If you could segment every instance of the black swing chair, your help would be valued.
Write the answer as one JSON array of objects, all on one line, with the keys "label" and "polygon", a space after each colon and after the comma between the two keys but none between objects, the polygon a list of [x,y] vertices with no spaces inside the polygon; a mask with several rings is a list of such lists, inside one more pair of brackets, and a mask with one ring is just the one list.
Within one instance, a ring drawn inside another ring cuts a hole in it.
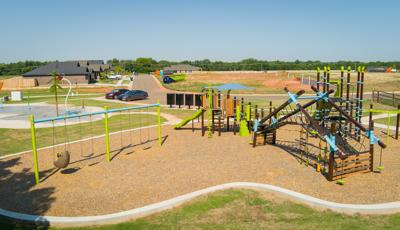
[{"label": "black swing chair", "polygon": [[53,155],[55,159],[54,159],[53,163],[55,167],[59,169],[61,168],[65,168],[69,165],[70,161],[70,154],[68,150],[67,149],[67,145],[68,139],[67,132],[66,121],[64,118],[64,132],[66,140],[64,143],[64,151],[59,152],[55,153],[55,128],[54,121],[52,121],[53,133]]}]

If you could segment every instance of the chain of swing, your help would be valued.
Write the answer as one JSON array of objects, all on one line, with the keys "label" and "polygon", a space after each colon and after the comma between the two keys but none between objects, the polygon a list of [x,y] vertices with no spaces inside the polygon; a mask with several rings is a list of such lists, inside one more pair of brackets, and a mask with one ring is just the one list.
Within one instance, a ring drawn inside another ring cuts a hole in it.
[{"label": "chain of swing", "polygon": [[[53,163],[56,168],[65,168],[69,165],[71,156],[71,144],[69,136],[68,128],[67,119],[63,119],[63,125],[62,130],[64,137],[63,143],[60,145],[63,146],[63,150],[59,151],[58,149],[59,143],[58,143],[56,126],[54,119],[52,122],[52,147]],[[94,134],[93,117],[91,113],[89,116],[89,137],[87,140],[83,135],[83,123],[80,116],[78,116],[78,132],[79,140],[74,142],[80,142],[79,150],[81,158],[88,158],[92,157],[95,153],[94,148],[94,140],[95,138]],[[147,136],[142,133],[143,126],[146,125],[146,126],[150,124],[149,112],[149,108],[147,106],[145,125],[143,122],[143,113],[140,111],[138,115],[139,119],[139,134],[140,144],[146,143],[150,143],[150,128],[147,128]],[[134,140],[134,126],[131,119],[132,114],[130,110],[128,112],[128,122],[129,124],[128,129],[130,142],[129,147],[133,146]],[[120,143],[121,151],[124,147],[123,138],[124,127],[124,120],[122,116],[122,112],[120,112],[119,126],[120,126]],[[86,155],[84,149],[84,141],[90,140],[90,153]],[[145,137],[143,139],[143,134]]]}]

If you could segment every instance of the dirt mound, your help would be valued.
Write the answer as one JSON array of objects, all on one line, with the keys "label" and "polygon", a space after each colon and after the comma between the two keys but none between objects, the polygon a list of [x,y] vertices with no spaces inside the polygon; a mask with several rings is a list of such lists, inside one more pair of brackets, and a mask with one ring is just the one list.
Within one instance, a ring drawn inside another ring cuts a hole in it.
[{"label": "dirt mound", "polygon": [[262,84],[267,87],[276,88],[282,88],[286,87],[290,90],[299,90],[303,89],[304,90],[308,89],[308,85],[302,85],[299,79],[286,80],[278,79],[270,79],[265,81]]}]

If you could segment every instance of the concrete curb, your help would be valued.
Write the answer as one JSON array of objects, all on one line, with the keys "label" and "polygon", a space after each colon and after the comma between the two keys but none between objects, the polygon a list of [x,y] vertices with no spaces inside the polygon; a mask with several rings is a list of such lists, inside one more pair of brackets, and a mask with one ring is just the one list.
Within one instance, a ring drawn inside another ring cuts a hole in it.
[{"label": "concrete curb", "polygon": [[75,217],[47,216],[32,215],[8,211],[0,208],[0,215],[6,217],[17,220],[31,222],[44,225],[57,226],[66,226],[70,227],[98,225],[113,224],[123,222],[161,212],[175,207],[196,197],[217,191],[235,188],[245,188],[256,189],[275,193],[279,195],[302,203],[313,207],[331,210],[336,212],[348,214],[391,214],[400,212],[400,201],[377,204],[346,204],[327,201],[276,186],[267,184],[247,182],[233,182],[210,187],[170,199],[157,203],[152,204],[142,207],[116,213],[103,215]]}]

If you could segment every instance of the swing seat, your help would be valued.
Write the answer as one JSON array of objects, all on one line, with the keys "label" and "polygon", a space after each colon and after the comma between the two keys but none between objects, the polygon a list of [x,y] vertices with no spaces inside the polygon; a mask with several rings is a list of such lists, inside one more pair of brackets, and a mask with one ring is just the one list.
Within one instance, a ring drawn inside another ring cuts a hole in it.
[{"label": "swing seat", "polygon": [[53,163],[56,168],[64,168],[68,166],[70,161],[70,155],[68,151],[63,151],[65,152],[58,152],[56,156],[57,158]]},{"label": "swing seat", "polygon": [[340,185],[344,185],[345,184],[345,180],[341,179],[340,179],[336,181],[336,184]]},{"label": "swing seat", "polygon": [[381,172],[384,170],[384,166],[378,166],[377,169],[380,173]]}]

